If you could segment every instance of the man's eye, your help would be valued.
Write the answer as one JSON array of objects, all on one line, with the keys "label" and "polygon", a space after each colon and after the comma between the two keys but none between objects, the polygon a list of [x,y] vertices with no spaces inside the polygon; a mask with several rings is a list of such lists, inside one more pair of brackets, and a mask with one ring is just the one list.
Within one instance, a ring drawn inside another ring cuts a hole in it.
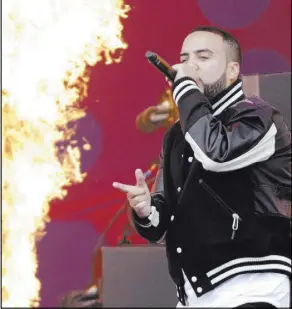
[{"label": "man's eye", "polygon": [[200,56],[199,58],[203,60],[206,60],[210,58],[206,56],[205,56]]},{"label": "man's eye", "polygon": [[183,63],[187,61],[188,60],[185,59],[181,60],[181,63]]}]

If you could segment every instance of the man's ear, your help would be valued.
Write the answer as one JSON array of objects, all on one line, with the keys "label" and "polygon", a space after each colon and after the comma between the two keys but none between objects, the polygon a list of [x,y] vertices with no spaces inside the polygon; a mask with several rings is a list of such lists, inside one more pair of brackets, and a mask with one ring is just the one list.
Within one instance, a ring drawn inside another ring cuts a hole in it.
[{"label": "man's ear", "polygon": [[240,71],[240,66],[238,62],[229,62],[228,65],[227,72],[227,76],[228,80],[232,83],[238,79]]}]

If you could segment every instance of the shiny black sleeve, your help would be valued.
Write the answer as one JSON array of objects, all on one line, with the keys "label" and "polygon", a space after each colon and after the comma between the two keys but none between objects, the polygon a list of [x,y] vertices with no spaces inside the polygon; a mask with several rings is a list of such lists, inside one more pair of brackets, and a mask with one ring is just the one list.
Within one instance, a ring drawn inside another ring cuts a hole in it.
[{"label": "shiny black sleeve", "polygon": [[273,121],[273,108],[267,104],[258,105],[251,102],[245,101],[236,106],[227,127],[212,114],[212,110],[210,104],[205,96],[201,93],[194,80],[190,78],[182,78],[173,84],[173,96],[175,101],[178,106],[181,126],[186,140],[192,148],[195,158],[200,161],[205,169],[216,172],[222,172],[240,169],[258,162],[267,160],[275,153],[275,147],[277,129]]}]

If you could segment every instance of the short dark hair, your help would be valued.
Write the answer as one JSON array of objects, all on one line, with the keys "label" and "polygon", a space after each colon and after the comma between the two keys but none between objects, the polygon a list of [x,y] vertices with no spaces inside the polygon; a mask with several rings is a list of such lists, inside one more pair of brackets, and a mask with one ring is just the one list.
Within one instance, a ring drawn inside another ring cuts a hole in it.
[{"label": "short dark hair", "polygon": [[240,65],[242,62],[242,53],[240,45],[238,40],[233,36],[229,33],[223,30],[213,26],[202,26],[195,28],[191,33],[201,31],[210,32],[218,35],[222,37],[224,42],[229,46],[230,51],[229,56],[231,61],[235,61],[239,63]]}]

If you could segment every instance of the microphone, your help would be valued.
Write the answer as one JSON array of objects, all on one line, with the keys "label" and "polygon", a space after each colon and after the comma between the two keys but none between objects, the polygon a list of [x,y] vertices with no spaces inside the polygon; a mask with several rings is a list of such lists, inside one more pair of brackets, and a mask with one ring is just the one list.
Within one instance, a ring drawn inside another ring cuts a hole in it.
[{"label": "microphone", "polygon": [[176,71],[162,58],[157,54],[150,51],[147,51],[145,55],[145,56],[152,65],[153,65],[161,72],[171,81],[173,82],[176,75]]}]

